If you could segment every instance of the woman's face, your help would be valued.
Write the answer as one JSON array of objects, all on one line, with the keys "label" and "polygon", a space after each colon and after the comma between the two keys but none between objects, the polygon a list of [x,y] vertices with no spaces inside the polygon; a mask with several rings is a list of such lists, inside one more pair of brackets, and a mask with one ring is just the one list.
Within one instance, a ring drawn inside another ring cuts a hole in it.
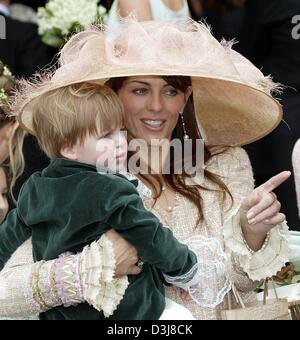
[{"label": "woman's face", "polygon": [[159,76],[148,76],[146,77],[130,77],[125,80],[118,94],[124,105],[126,114],[126,127],[130,133],[135,138],[144,139],[149,145],[153,139],[167,139],[171,140],[172,133],[176,126],[179,117],[179,113],[183,110],[192,90],[190,86],[185,93],[176,89]]},{"label": "woman's face", "polygon": [[7,180],[6,175],[3,169],[3,168],[0,167],[0,222],[1,224],[4,220],[7,214],[9,207],[7,196],[8,196],[8,191]]}]

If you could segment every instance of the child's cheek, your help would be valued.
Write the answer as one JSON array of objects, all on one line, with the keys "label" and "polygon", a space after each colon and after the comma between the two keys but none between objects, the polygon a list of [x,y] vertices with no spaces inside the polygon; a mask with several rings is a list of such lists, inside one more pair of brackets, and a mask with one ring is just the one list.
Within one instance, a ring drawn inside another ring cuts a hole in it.
[{"label": "child's cheek", "polygon": [[96,148],[97,156],[97,165],[106,167],[111,163],[112,159],[114,159],[115,156],[114,143],[112,140],[108,139],[100,139],[102,140],[98,141]]}]

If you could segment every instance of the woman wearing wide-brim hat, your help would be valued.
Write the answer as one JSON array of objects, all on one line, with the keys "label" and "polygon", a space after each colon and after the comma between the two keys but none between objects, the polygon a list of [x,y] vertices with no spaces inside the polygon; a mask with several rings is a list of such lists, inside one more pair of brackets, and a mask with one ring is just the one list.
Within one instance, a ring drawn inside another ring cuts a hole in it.
[{"label": "woman wearing wide-brim hat", "polygon": [[[153,176],[139,174],[140,179],[152,190],[152,198],[145,194],[143,198],[145,205],[166,225],[170,227],[179,240],[186,240],[191,247],[200,247],[203,254],[203,272],[202,293],[196,296],[191,292],[192,298],[197,300],[200,306],[181,292],[171,287],[166,288],[167,295],[189,309],[197,319],[215,319],[220,317],[219,310],[224,307],[223,301],[232,281],[242,293],[245,299],[252,300],[256,298],[252,292],[256,285],[254,281],[275,274],[288,261],[287,227],[284,215],[280,213],[280,204],[272,191],[290,176],[290,172],[283,172],[255,190],[251,166],[246,153],[240,146],[250,143],[266,135],[276,128],[282,117],[281,105],[269,94],[278,87],[247,60],[232,50],[229,44],[219,44],[204,25],[191,22],[186,25],[152,22],[140,23],[128,20],[120,33],[107,35],[96,29],[77,34],[64,46],[60,57],[61,67],[50,76],[31,84],[26,83],[16,101],[15,110],[21,126],[32,134],[32,118],[31,105],[37,96],[66,85],[81,82],[97,82],[111,86],[118,94],[124,104],[126,113],[126,126],[131,140],[145,140],[149,146],[153,139],[172,141],[177,138],[182,142],[190,140],[195,144],[197,139],[204,141],[204,166],[192,178],[188,173],[178,174],[171,172],[175,165],[171,159],[170,174],[159,173]],[[41,283],[38,292],[49,308],[54,305],[53,291],[57,291],[54,279],[51,291]],[[53,262],[43,264],[43,270],[36,274],[42,282],[50,275]],[[69,289],[74,280],[72,293],[76,295],[76,280],[70,278],[70,268],[61,268],[62,277],[68,276],[67,284]],[[21,290],[33,291],[29,282],[18,282]],[[12,295],[0,303],[2,307],[12,299]],[[14,297],[21,300],[25,309],[24,298],[15,293]],[[226,264],[226,253],[229,263],[226,271],[220,269]],[[14,278],[14,269],[10,269],[10,278]],[[28,241],[26,251],[31,252],[31,246]],[[152,163],[147,164],[152,170]],[[42,310],[37,307],[34,312]]]}]

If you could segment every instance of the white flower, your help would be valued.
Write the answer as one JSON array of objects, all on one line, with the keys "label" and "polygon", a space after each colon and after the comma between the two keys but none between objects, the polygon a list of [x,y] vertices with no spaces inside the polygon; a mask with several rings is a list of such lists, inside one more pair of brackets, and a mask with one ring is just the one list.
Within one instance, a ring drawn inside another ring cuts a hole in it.
[{"label": "white flower", "polygon": [[4,74],[4,76],[8,76],[11,77],[12,75],[12,74],[8,67],[6,66],[4,66],[3,76]]},{"label": "white flower", "polygon": [[107,12],[106,8],[104,6],[100,5],[98,10],[100,15],[105,15]]},{"label": "white flower", "polygon": [[58,47],[66,40],[69,35],[81,29],[85,29],[98,22],[103,22],[106,18],[107,10],[102,6],[98,6],[99,0],[49,0],[44,8],[38,8],[38,16],[39,34],[43,37],[43,41],[54,47]]}]

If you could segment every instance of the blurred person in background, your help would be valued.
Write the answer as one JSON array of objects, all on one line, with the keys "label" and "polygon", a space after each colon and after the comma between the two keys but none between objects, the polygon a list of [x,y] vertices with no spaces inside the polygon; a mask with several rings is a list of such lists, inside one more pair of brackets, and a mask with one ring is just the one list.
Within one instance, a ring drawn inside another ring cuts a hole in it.
[{"label": "blurred person in background", "polygon": [[[6,39],[0,40],[0,58],[11,70],[13,74],[19,77],[30,77],[37,71],[45,67],[51,61],[52,57],[50,52],[46,45],[42,43],[38,34],[36,25],[15,20],[10,17],[10,0],[0,0],[0,15],[5,16],[6,26]],[[42,169],[47,166],[48,162],[47,158],[38,147],[35,138],[29,135],[24,142],[24,153],[26,165],[25,172],[16,187],[16,193],[18,192],[23,182],[34,172]]]},{"label": "blurred person in background", "polygon": [[9,5],[10,4],[10,0],[0,0],[0,14],[6,18],[6,39],[0,39],[0,59],[9,66],[13,73],[18,76],[23,76],[27,77],[32,75],[40,68],[42,68],[51,61],[47,48],[41,41],[38,35],[36,25],[19,21],[12,18]]},{"label": "blurred person in background", "polygon": [[[284,112],[284,120],[276,130],[268,136],[246,148],[253,166],[257,186],[268,178],[282,169],[292,170],[292,153],[294,146],[300,135],[300,42],[293,34],[294,26],[293,19],[296,15],[300,15],[300,0],[294,0],[247,0],[245,6],[245,14],[238,38],[239,43],[235,45],[235,49],[249,59],[266,74],[272,74],[274,81],[279,82],[284,85],[285,89],[280,97]],[[294,178],[291,178],[281,186],[276,192],[282,204],[282,208],[287,217],[290,228],[296,230],[300,230],[300,222],[298,213]]]},{"label": "blurred person in background", "polygon": [[109,15],[108,22],[108,26],[116,31],[119,27],[119,16],[123,17],[127,17],[130,13],[134,12],[136,16],[139,21],[147,21],[151,20],[158,21],[168,21],[185,22],[190,16],[187,0],[138,0],[140,1],[132,0],[115,0],[111,8]]},{"label": "blurred person in background", "polygon": [[203,13],[203,7],[202,0],[188,0],[188,2],[192,18],[195,20],[199,20],[202,17]]},{"label": "blurred person in background", "polygon": [[[266,74],[272,74],[275,81],[284,85],[283,94],[279,97],[284,110],[284,120],[276,130],[263,139],[246,147],[251,160],[257,185],[261,184],[268,178],[284,169],[292,170],[292,150],[300,135],[300,70],[300,40],[295,39],[292,33],[295,28],[294,17],[300,14],[300,0],[288,0],[284,1],[278,0],[189,0],[192,15],[197,20],[204,20],[211,26],[214,36],[220,41],[223,37],[227,40],[235,39],[239,42],[233,48],[249,59]],[[297,209],[294,179],[292,177],[276,191],[279,198],[291,229],[300,229],[300,222]]]},{"label": "blurred person in background", "polygon": [[[24,130],[20,128],[18,123],[14,117],[10,117],[10,112],[8,104],[9,99],[16,87],[16,83],[7,67],[0,61],[0,166],[4,166],[7,171],[7,177],[10,183],[9,190],[11,198],[14,198],[13,189],[18,178],[20,177],[24,170],[24,159],[22,150],[25,134],[26,134]],[[2,175],[1,179],[3,179]]]},{"label": "blurred person in background", "polygon": [[296,143],[293,151],[292,158],[293,167],[295,180],[296,192],[297,197],[298,213],[300,218],[300,138]]},{"label": "blurred person in background", "polygon": [[21,3],[11,3],[10,7],[11,15],[12,18],[20,21],[37,24],[37,13],[31,7]]},{"label": "blurred person in background", "polygon": [[230,40],[236,38],[241,26],[243,20],[244,14],[244,5],[246,0],[188,0],[190,8],[191,14],[194,20],[205,20],[211,27],[213,35],[219,40],[223,38]]},{"label": "blurred person in background", "polygon": [[19,20],[24,22],[37,23],[37,15],[33,8],[32,8],[26,4],[18,3],[13,2],[15,1],[7,0],[4,0],[0,1],[0,6],[4,12],[13,19]]}]

